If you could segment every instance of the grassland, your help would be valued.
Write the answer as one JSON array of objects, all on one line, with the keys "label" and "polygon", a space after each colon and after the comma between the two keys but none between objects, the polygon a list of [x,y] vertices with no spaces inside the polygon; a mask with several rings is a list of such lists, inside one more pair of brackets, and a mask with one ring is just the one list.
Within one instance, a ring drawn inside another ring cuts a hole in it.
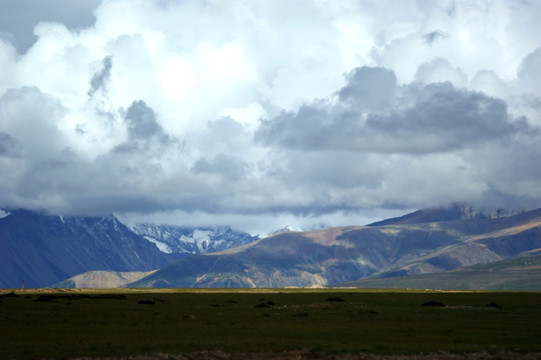
[{"label": "grassland", "polygon": [[186,354],[204,350],[220,350],[228,353],[306,350],[314,353],[337,354],[413,354],[443,351],[457,353],[510,351],[515,354],[541,352],[541,292],[450,292],[335,289],[305,290],[300,289],[252,290],[119,289],[115,290],[35,290],[16,291],[0,290],[0,359],[58,358],[122,356],[162,353]]}]

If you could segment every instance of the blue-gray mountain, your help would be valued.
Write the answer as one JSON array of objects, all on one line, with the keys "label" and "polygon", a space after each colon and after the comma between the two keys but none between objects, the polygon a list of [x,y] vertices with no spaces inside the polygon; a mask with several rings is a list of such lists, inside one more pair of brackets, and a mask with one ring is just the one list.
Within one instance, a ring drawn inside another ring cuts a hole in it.
[{"label": "blue-gray mountain", "polygon": [[82,273],[98,270],[107,270],[119,272],[146,271],[159,269],[189,253],[220,250],[230,247],[244,244],[255,239],[247,234],[234,232],[228,227],[221,227],[203,230],[166,226],[135,226],[138,230],[147,229],[155,238],[138,235],[112,215],[101,217],[73,217],[48,215],[44,213],[22,210],[0,210],[0,288],[20,288],[23,284],[27,287],[47,287]]},{"label": "blue-gray mountain", "polygon": [[144,271],[160,268],[180,257],[160,252],[157,247],[133,232],[111,215],[104,217],[71,217],[55,216],[24,210],[11,210],[8,214],[6,211],[0,221],[0,287],[21,287],[24,280],[26,287],[43,287],[48,286],[72,276],[86,271],[104,269],[119,271]]},{"label": "blue-gray mountain", "polygon": [[455,206],[450,209],[429,209],[371,226],[354,226],[333,228],[310,232],[291,232],[279,234],[262,239],[239,248],[211,254],[187,256],[140,280],[130,286],[161,287],[270,287],[332,285],[364,278],[402,276],[450,270],[464,266],[494,262],[536,249],[541,249],[541,209],[504,217],[502,213],[474,215],[468,207]]}]

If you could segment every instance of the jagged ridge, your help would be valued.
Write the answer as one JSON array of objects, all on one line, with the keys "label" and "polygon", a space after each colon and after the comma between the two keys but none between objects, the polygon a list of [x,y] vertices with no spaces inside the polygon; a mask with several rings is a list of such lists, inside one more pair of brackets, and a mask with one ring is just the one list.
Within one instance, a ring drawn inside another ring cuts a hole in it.
[{"label": "jagged ridge", "polygon": [[254,241],[259,238],[243,232],[235,232],[228,226],[205,227],[201,228],[151,224],[132,224],[129,229],[142,236],[149,241],[155,243],[161,251],[168,253],[186,253],[195,254],[221,251],[240,246]]}]

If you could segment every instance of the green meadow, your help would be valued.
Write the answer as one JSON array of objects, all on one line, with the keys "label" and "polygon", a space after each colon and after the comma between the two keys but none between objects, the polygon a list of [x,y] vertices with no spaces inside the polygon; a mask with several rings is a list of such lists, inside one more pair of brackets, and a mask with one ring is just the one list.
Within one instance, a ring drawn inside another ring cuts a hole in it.
[{"label": "green meadow", "polygon": [[93,357],[140,355],[160,353],[186,354],[204,350],[219,350],[230,353],[247,352],[305,350],[316,353],[335,354],[367,353],[372,354],[413,354],[444,351],[453,353],[478,352],[541,352],[541,292],[473,292],[407,291],[339,289],[261,289],[255,290],[117,289],[113,290],[30,290],[20,291],[0,290],[0,359],[13,359]]}]

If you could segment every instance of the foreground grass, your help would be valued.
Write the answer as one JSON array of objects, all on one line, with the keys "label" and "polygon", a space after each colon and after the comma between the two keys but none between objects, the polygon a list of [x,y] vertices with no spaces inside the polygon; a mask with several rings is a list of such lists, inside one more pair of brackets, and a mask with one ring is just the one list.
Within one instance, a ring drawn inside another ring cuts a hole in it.
[{"label": "foreground grass", "polygon": [[527,292],[432,292],[332,290],[183,290],[122,289],[118,290],[39,290],[18,291],[14,294],[0,290],[0,358],[66,358],[84,356],[120,356],[158,353],[187,353],[204,350],[222,350],[228,352],[284,351],[300,349],[324,353],[339,353],[406,354],[437,351],[470,352],[488,351],[541,352],[541,293]]}]

